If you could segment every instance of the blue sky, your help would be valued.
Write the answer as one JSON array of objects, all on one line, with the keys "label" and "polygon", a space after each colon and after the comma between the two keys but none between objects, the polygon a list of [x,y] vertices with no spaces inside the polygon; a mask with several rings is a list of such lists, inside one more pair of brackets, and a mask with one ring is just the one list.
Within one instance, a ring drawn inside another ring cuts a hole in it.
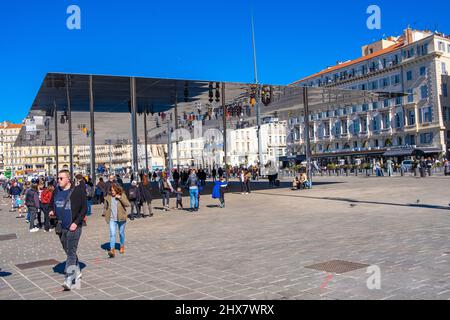
[{"label": "blue sky", "polygon": [[[135,0],[55,0],[25,1],[16,0],[0,3],[0,120],[20,121],[25,117],[46,72],[65,72],[215,80],[250,82],[254,81],[253,70],[250,13],[253,7],[255,20],[258,67],[260,83],[287,84],[318,71],[341,60],[357,58],[361,53],[361,46],[389,35],[400,35],[408,25],[420,29],[435,29],[450,34],[450,2],[433,0],[425,1],[313,1],[283,0],[273,1],[259,0],[200,1],[156,0],[139,1]],[[382,30],[369,30],[366,26],[366,8],[372,4],[380,6],[382,13]],[[68,30],[66,26],[67,6],[77,4],[81,9],[81,30]]]}]

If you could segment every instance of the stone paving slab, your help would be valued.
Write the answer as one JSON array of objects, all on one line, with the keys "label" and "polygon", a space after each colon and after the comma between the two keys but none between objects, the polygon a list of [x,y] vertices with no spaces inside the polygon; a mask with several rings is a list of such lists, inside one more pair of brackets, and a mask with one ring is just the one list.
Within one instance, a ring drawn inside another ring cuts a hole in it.
[{"label": "stone paving slab", "polygon": [[[261,182],[252,194],[226,193],[226,209],[205,207],[218,203],[208,195],[201,195],[201,211],[195,214],[173,210],[167,213],[154,209],[155,216],[147,219],[137,219],[126,225],[126,253],[110,260],[105,250],[109,242],[108,227],[101,215],[101,208],[96,205],[83,233],[79,248],[80,261],[84,264],[82,288],[71,292],[61,292],[63,265],[47,266],[19,271],[16,264],[52,259],[62,262],[65,257],[55,233],[29,233],[27,223],[8,211],[9,202],[0,195],[0,234],[16,234],[18,238],[0,242],[0,299],[115,300],[153,299],[157,300],[222,299],[250,300],[255,299],[305,300],[316,299],[366,299],[381,300],[404,299],[450,299],[450,252],[448,240],[450,206],[449,179],[439,176],[423,179],[411,177],[380,178],[360,176],[356,177],[315,177],[316,184],[313,190],[291,191],[287,189],[265,189]],[[381,273],[381,290],[368,290],[366,282],[370,275],[364,268],[339,275],[305,268],[307,266],[332,260],[342,260],[380,266]],[[153,207],[161,207],[160,200],[154,200]]]}]

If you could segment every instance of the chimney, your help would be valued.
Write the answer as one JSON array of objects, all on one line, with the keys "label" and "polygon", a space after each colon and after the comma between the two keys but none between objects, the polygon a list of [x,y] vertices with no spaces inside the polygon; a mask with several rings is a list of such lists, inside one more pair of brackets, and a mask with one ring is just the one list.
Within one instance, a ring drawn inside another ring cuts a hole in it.
[{"label": "chimney", "polygon": [[407,45],[412,43],[413,41],[413,30],[411,28],[407,28],[405,31],[405,35],[406,43]]}]

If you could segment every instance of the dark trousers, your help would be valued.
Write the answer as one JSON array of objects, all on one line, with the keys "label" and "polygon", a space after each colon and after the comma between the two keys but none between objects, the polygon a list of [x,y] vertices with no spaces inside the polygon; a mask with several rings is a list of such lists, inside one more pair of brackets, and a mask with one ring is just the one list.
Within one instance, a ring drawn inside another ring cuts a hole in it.
[{"label": "dark trousers", "polygon": [[[82,231],[82,227],[78,226],[76,230],[73,232],[63,229],[61,234],[59,235],[62,246],[67,256],[66,262],[65,271],[66,276],[70,276],[73,272],[75,267],[79,267],[78,261],[77,250]],[[68,273],[69,270],[69,275]]]},{"label": "dark trousers", "polygon": [[42,204],[42,209],[41,207],[44,217],[44,228],[47,232],[52,227],[51,222],[49,215],[50,210],[51,212],[50,205],[48,204]]},{"label": "dark trousers", "polygon": [[178,210],[179,206],[182,210],[183,208],[182,200],[180,199],[181,200],[177,200],[176,203],[176,207]]},{"label": "dark trousers", "polygon": [[131,206],[131,216],[140,216],[141,212],[140,211],[140,207],[139,202],[135,200],[131,200],[130,202]]},{"label": "dark trousers", "polygon": [[220,197],[219,199],[221,204],[223,205],[225,204],[224,193],[225,193],[224,190],[220,190]]},{"label": "dark trousers", "polygon": [[164,190],[162,194],[162,197],[163,207],[169,206],[170,196],[170,191],[168,190]]},{"label": "dark trousers", "polygon": [[37,215],[37,208],[33,207],[29,206],[31,207],[28,207],[28,213],[30,217],[29,220],[29,228],[30,230],[34,228],[35,228],[35,222]]},{"label": "dark trousers", "polygon": [[245,183],[245,188],[246,192],[250,193],[251,192],[250,189],[250,182],[248,179]]}]

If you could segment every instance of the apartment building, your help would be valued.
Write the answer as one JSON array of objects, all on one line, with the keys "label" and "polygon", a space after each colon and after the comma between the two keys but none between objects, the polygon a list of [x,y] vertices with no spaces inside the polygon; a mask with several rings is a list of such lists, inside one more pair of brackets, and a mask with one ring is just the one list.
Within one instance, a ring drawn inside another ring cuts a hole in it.
[{"label": "apartment building", "polygon": [[[357,59],[341,63],[293,83],[298,86],[327,87],[331,88],[397,92],[407,93],[407,96],[378,102],[368,101],[360,105],[346,105],[338,104],[329,106],[310,115],[310,135],[312,142],[312,152],[315,157],[346,156],[364,154],[382,155],[386,150],[400,148],[420,148],[426,152],[435,155],[448,152],[450,144],[450,99],[448,93],[450,83],[448,73],[450,66],[450,37],[435,32],[406,29],[401,37],[390,37],[362,47],[362,57]],[[294,147],[304,143],[303,119],[291,119],[288,124],[293,127],[293,133],[290,140],[291,150],[298,151],[304,150],[304,146]]]}]

